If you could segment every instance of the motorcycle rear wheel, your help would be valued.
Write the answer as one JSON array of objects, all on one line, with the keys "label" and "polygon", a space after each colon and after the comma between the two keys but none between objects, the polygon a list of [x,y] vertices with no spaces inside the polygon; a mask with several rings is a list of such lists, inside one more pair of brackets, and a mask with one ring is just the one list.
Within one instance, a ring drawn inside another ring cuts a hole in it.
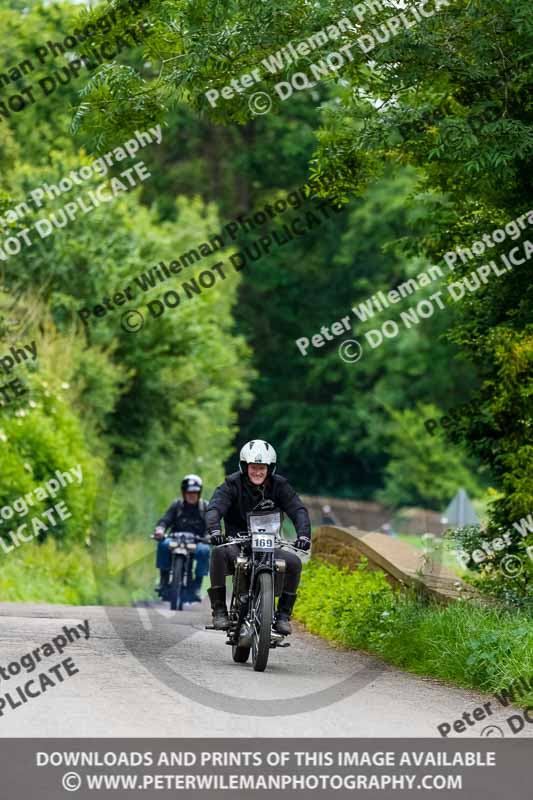
[{"label": "motorcycle rear wheel", "polygon": [[273,619],[273,582],[272,575],[267,572],[261,572],[256,582],[254,597],[254,606],[255,614],[254,627],[252,635],[252,661],[254,671],[264,671],[267,665],[271,640],[271,631]]},{"label": "motorcycle rear wheel", "polygon": [[169,597],[171,610],[182,610],[183,604],[182,596],[183,588],[183,558],[175,558],[173,569],[172,582],[169,591]]}]

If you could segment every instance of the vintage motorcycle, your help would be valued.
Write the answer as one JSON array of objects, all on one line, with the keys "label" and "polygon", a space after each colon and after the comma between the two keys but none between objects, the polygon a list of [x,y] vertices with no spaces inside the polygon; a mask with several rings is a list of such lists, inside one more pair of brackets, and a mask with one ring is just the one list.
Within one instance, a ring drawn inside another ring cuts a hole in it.
[{"label": "vintage motorcycle", "polygon": [[[290,542],[281,538],[282,514],[271,501],[264,501],[260,510],[247,513],[247,531],[239,533],[220,546],[239,545],[240,553],[236,560],[233,578],[233,590],[229,613],[229,625],[226,644],[231,645],[233,660],[239,663],[246,663],[251,652],[254,671],[264,671],[267,665],[270,648],[290,646],[284,636],[273,630],[276,597],[282,593],[286,564],[285,560],[275,557],[275,550],[281,546],[293,549],[301,555],[300,551]],[[205,626],[212,631],[213,626]]]},{"label": "vintage motorcycle", "polygon": [[168,582],[161,590],[161,599],[169,601],[171,610],[183,610],[184,599],[192,581],[193,558],[197,545],[197,536],[189,532],[178,531],[168,534],[169,542],[169,550],[171,561],[171,568],[169,573]]}]

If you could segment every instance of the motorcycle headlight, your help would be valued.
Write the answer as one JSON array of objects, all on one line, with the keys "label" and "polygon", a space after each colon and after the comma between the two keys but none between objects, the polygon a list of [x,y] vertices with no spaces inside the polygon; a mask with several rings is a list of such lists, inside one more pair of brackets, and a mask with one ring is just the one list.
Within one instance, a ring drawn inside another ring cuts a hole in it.
[{"label": "motorcycle headlight", "polygon": [[169,549],[174,549],[178,547],[179,545],[178,541],[172,540],[169,543]]},{"label": "motorcycle headlight", "polygon": [[191,551],[195,551],[196,549],[196,543],[187,543],[187,549]]}]

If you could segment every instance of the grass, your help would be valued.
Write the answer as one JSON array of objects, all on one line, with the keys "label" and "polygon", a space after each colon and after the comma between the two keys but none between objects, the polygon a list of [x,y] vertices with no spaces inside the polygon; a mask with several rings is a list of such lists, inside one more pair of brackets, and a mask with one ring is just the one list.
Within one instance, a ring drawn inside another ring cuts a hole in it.
[{"label": "grass", "polygon": [[[414,673],[432,677],[464,687],[492,693],[508,687],[515,679],[533,677],[533,618],[523,612],[485,607],[459,602],[445,606],[419,600],[414,596],[392,590],[383,573],[370,571],[363,567],[351,572],[312,560],[304,568],[295,615],[312,632],[351,648],[369,651],[397,666]],[[533,703],[533,690],[522,696],[527,703]]]},{"label": "grass", "polygon": [[[434,558],[438,561],[439,555],[438,547],[442,548],[441,560],[442,566],[449,569],[459,577],[468,578],[468,573],[461,566],[453,552],[453,548],[450,542],[438,536],[434,541],[436,549]],[[396,538],[414,547],[418,550],[424,550],[425,544],[422,535],[400,534]]]},{"label": "grass", "polygon": [[53,538],[49,538],[43,545],[33,542],[26,543],[11,553],[2,555],[3,564],[0,573],[0,598],[2,602],[26,602],[77,605],[131,605],[135,600],[154,599],[153,588],[157,577],[154,548],[145,539],[135,538],[124,544],[114,543],[106,553],[107,561],[103,561],[103,554],[80,545],[71,546],[58,544]]},{"label": "grass", "polygon": [[[369,570],[363,565],[352,573],[312,560],[304,568],[295,615],[312,632],[351,648],[369,651],[408,671],[490,693],[506,688],[516,679],[533,677],[533,617],[524,612],[476,606],[463,601],[447,606],[422,602],[411,595],[393,591],[382,572]],[[146,538],[133,537],[125,542],[112,544],[105,555],[79,545],[73,547],[61,546],[51,538],[40,546],[33,541],[4,556],[0,577],[0,598],[5,602],[33,602],[78,605],[130,605],[137,600],[154,599],[153,586],[156,576],[154,547]],[[526,701],[533,704],[533,691]]]}]

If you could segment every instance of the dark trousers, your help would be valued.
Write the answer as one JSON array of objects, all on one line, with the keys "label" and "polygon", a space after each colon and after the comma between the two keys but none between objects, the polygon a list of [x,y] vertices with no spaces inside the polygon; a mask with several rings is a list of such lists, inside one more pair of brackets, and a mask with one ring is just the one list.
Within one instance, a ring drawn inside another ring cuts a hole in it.
[{"label": "dark trousers", "polygon": [[[224,586],[226,575],[234,573],[235,560],[239,556],[240,550],[239,545],[233,544],[231,545],[214,547],[211,554],[210,575],[211,586]],[[286,570],[283,590],[292,594],[296,594],[299,583],[302,566],[301,561],[296,554],[291,551],[286,549],[279,548],[275,550],[275,558],[285,560],[286,564]]]}]

